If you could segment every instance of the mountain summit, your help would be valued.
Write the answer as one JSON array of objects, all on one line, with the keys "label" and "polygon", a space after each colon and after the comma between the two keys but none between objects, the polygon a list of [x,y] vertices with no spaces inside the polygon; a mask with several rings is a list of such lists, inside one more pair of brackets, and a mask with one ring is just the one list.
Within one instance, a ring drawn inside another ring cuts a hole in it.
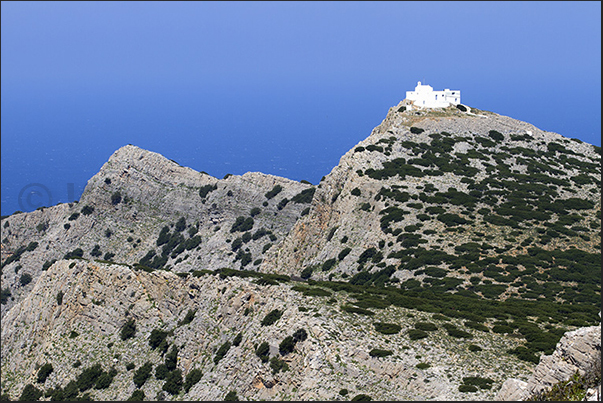
[{"label": "mountain summit", "polygon": [[537,364],[553,353],[563,334],[600,323],[600,147],[541,130],[525,122],[463,105],[422,109],[408,99],[391,108],[382,123],[340,159],[339,164],[316,185],[258,173],[231,175],[218,179],[132,145],[119,148],[88,183],[80,201],[2,218],[2,395],[11,399],[178,400],[268,399],[273,400],[492,400],[509,377],[536,391],[533,374]]}]

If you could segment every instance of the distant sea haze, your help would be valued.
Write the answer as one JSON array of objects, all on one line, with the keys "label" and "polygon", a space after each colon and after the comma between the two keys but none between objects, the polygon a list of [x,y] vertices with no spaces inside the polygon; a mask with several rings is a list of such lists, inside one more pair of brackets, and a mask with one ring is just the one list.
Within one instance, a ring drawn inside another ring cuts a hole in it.
[{"label": "distant sea haze", "polygon": [[9,90],[3,88],[1,151],[1,215],[9,215],[17,211],[32,211],[39,207],[79,200],[88,180],[95,174],[116,150],[128,143],[158,153],[181,164],[220,178],[229,173],[240,175],[251,170],[298,180],[306,180],[316,184],[337,165],[341,156],[369,134],[383,119],[389,107],[384,102],[395,104],[399,100],[387,100],[377,103],[366,99],[351,111],[337,106],[336,95],[324,95],[297,100],[294,96],[259,99],[257,94],[231,93],[177,94],[173,93],[157,94],[128,93],[113,97],[84,96],[80,94],[64,95],[56,99],[10,94]]}]

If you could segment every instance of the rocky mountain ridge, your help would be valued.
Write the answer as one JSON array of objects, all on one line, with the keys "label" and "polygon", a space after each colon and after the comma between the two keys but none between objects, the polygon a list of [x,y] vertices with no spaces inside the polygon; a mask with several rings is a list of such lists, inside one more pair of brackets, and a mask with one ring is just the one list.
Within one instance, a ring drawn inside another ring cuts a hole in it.
[{"label": "rocky mountain ridge", "polygon": [[[12,398],[25,395],[55,400],[68,394],[106,400],[135,398],[185,400],[222,399],[230,393],[247,400],[347,400],[354,396],[384,400],[494,400],[508,376],[527,383],[541,355],[551,354],[564,333],[597,323],[600,297],[600,148],[496,114],[467,107],[417,111],[407,109],[405,101],[391,108],[383,122],[364,140],[348,152],[318,186],[254,172],[217,179],[131,145],[118,149],[89,182],[79,202],[48,207],[2,218],[2,392]],[[162,354],[151,341],[163,337]],[[85,377],[93,377],[97,386],[86,387]],[[140,378],[150,366],[153,370],[141,385]],[[275,324],[261,324],[272,315]]]}]

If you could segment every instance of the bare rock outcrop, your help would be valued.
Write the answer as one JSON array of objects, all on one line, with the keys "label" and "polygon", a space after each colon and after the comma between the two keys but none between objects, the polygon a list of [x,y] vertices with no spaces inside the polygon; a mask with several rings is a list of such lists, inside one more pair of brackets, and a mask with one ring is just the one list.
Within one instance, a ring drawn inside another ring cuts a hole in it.
[{"label": "bare rock outcrop", "polygon": [[505,381],[495,399],[496,400],[513,401],[522,400],[548,390],[556,383],[567,381],[576,373],[582,375],[594,370],[597,365],[600,373],[601,357],[601,326],[592,326],[577,329],[566,333],[561,339],[552,355],[543,355],[533,374],[526,382],[515,379],[509,379]]}]

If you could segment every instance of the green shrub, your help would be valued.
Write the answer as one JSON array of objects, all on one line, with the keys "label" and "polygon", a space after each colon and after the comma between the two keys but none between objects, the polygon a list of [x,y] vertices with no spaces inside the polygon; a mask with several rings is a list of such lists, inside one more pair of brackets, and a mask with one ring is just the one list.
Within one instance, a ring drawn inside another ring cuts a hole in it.
[{"label": "green shrub", "polygon": [[416,365],[416,368],[423,370],[429,368],[431,365],[428,363],[420,363]]},{"label": "green shrub", "polygon": [[132,394],[126,401],[144,401],[145,397],[146,397],[145,392],[139,389],[135,390],[134,390]]},{"label": "green shrub", "polygon": [[365,394],[359,394],[355,396],[350,400],[353,401],[371,401],[372,399],[371,397]]},{"label": "green shrub", "polygon": [[361,194],[361,192],[359,188],[354,188],[351,192],[352,195],[356,196],[360,196]]},{"label": "green shrub", "polygon": [[421,330],[417,329],[409,329],[407,332],[407,334],[411,340],[416,340],[428,337],[428,334],[425,332]]},{"label": "green shrub", "polygon": [[423,129],[416,127],[412,126],[414,127],[410,127],[410,132],[414,134],[419,134],[424,132],[424,129]]},{"label": "green shrub", "polygon": [[199,196],[203,199],[205,199],[209,193],[217,189],[217,185],[212,185],[208,184],[203,186],[199,189]]},{"label": "green shrub", "polygon": [[314,269],[314,266],[309,266],[305,268],[305,269],[301,271],[300,276],[302,279],[306,279],[310,278]]},{"label": "green shrub", "polygon": [[8,287],[2,289],[0,295],[0,303],[3,305],[7,303],[9,298],[11,297],[11,293],[9,288]]},{"label": "green shrub", "polygon": [[277,309],[273,310],[267,314],[261,322],[261,326],[267,326],[271,325],[277,321],[282,316],[282,312]]},{"label": "green shrub", "polygon": [[87,368],[81,372],[76,381],[78,387],[81,392],[83,392],[93,387],[97,380],[103,372],[102,368],[100,364],[96,364],[91,367]]},{"label": "green shrub", "polygon": [[301,328],[294,332],[292,336],[295,343],[305,341],[307,338],[307,333],[305,329]]},{"label": "green shrub", "polygon": [[93,213],[94,211],[94,207],[87,205],[86,205],[82,208],[81,213],[84,215],[89,215]]},{"label": "green shrub", "polygon": [[491,138],[496,141],[500,141],[504,140],[504,135],[495,130],[490,130],[488,134],[490,138]]},{"label": "green shrub", "polygon": [[424,331],[434,331],[438,329],[438,327],[434,324],[430,322],[418,322],[414,325],[416,329]]},{"label": "green shrub", "polygon": [[474,386],[473,385],[469,385],[461,384],[458,389],[460,393],[461,392],[465,393],[472,392],[477,392],[478,389]]},{"label": "green shrub", "polygon": [[196,310],[191,309],[190,308],[184,318],[180,321],[178,322],[178,326],[186,325],[192,322],[196,314]]},{"label": "green shrub", "polygon": [[492,385],[494,381],[492,379],[488,378],[482,378],[478,376],[473,376],[475,377],[463,377],[463,383],[467,385],[471,385],[479,387],[481,389],[491,389]]},{"label": "green shrub", "polygon": [[344,389],[346,388],[342,389],[339,392],[339,393],[341,396],[345,396],[349,393],[348,389]]},{"label": "green shrub", "polygon": [[252,229],[254,224],[254,219],[251,217],[246,218],[242,216],[239,216],[235,221],[232,226],[230,230],[231,233],[238,232],[243,232],[248,231]]},{"label": "green shrub", "polygon": [[291,199],[292,202],[299,203],[309,203],[311,202],[315,192],[316,188],[312,187],[302,191]]},{"label": "green shrub", "polygon": [[31,384],[27,384],[24,388],[21,395],[18,400],[21,401],[37,401],[43,394],[43,392]]},{"label": "green shrub", "polygon": [[118,190],[111,195],[111,201],[112,205],[116,205],[120,203],[122,199],[121,193]]},{"label": "green shrub", "polygon": [[168,374],[165,382],[162,389],[172,395],[176,395],[182,390],[183,384],[182,371],[179,369],[175,369]]},{"label": "green shrub", "polygon": [[279,350],[280,354],[284,356],[290,353],[294,350],[296,344],[292,336],[288,336],[283,339],[279,345]]},{"label": "green shrub", "polygon": [[383,357],[388,356],[393,354],[394,353],[390,350],[386,350],[380,349],[375,348],[370,351],[369,354],[372,357]]},{"label": "green shrub", "polygon": [[98,257],[101,256],[102,252],[101,253],[100,247],[97,243],[92,250],[91,249],[90,255],[94,257]]},{"label": "green shrub", "polygon": [[260,359],[263,363],[268,362],[270,353],[269,348],[269,344],[266,342],[262,342],[258,347],[255,352],[255,353]]},{"label": "green shrub", "polygon": [[123,325],[120,331],[120,338],[125,341],[126,340],[130,338],[134,337],[136,330],[136,325],[134,319],[130,319]]},{"label": "green shrub", "polygon": [[40,368],[37,374],[37,382],[40,383],[45,383],[45,382],[47,378],[53,371],[53,367],[51,363],[47,363],[40,367]]},{"label": "green shrub", "polygon": [[222,344],[216,353],[214,357],[214,363],[217,365],[220,360],[226,355],[229,350],[231,346],[231,342],[227,341],[226,342]]},{"label": "green shrub", "polygon": [[178,348],[176,345],[172,345],[172,347],[165,357],[165,364],[167,367],[169,371],[173,371],[176,368],[177,364]]},{"label": "green shrub", "polygon": [[469,339],[473,338],[473,335],[469,333],[459,329],[455,328],[447,328],[447,333],[451,336],[457,338],[465,338]]},{"label": "green shrub", "polygon": [[31,282],[32,281],[32,277],[30,274],[26,273],[25,273],[21,275],[19,281],[21,285],[21,286],[25,286]]},{"label": "green shrub", "polygon": [[155,370],[155,378],[159,380],[164,380],[170,372],[167,367],[164,363],[157,365],[156,369]]},{"label": "green shrub", "polygon": [[268,199],[271,199],[281,192],[283,188],[279,185],[277,183],[269,192],[265,193],[265,197]]},{"label": "green shrub", "polygon": [[333,258],[325,261],[322,266],[322,272],[327,271],[333,268],[337,262],[335,258]]},{"label": "green shrub", "polygon": [[386,334],[395,334],[400,332],[401,328],[399,325],[391,323],[376,322],[372,324],[375,326],[375,330],[381,333]]},{"label": "green shrub", "polygon": [[113,380],[113,378],[116,373],[114,368],[112,372],[105,372],[101,373],[99,377],[97,378],[95,383],[94,388],[99,390],[108,388],[111,384]]},{"label": "green shrub", "polygon": [[274,375],[279,372],[281,371],[285,372],[289,369],[288,364],[284,361],[277,357],[272,357],[270,360],[270,366],[272,370],[272,374]]},{"label": "green shrub", "polygon": [[75,212],[71,214],[68,218],[69,221],[73,221],[77,219],[78,217],[79,219],[80,214],[79,212]]},{"label": "green shrub", "polygon": [[70,381],[65,387],[63,390],[63,397],[64,401],[73,401],[78,396],[79,392],[78,386],[76,381]]},{"label": "green shrub", "polygon": [[192,387],[193,386],[202,378],[202,373],[201,369],[192,369],[187,375],[183,386],[186,393],[188,393]]},{"label": "green shrub", "polygon": [[482,348],[479,346],[472,344],[471,343],[468,347],[469,351],[476,352],[482,351]]},{"label": "green shrub", "polygon": [[224,401],[239,401],[236,391],[231,391],[227,393],[224,398]]},{"label": "green shrub", "polygon": [[153,350],[160,346],[166,339],[167,335],[168,337],[168,332],[162,331],[158,329],[153,329],[149,337],[149,344],[150,346]]},{"label": "green shrub", "polygon": [[338,260],[340,261],[344,259],[351,251],[352,249],[348,247],[345,247],[338,255]]},{"label": "green shrub", "polygon": [[84,252],[81,248],[77,248],[72,251],[65,254],[63,258],[65,259],[82,258],[84,253]]}]

